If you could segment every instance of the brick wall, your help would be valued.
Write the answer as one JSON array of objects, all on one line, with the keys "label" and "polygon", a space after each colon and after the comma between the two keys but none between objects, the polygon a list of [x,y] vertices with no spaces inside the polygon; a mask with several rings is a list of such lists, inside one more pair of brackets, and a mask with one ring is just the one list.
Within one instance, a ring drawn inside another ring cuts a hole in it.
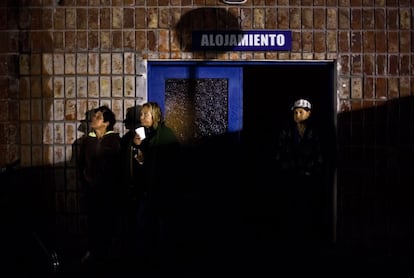
[{"label": "brick wall", "polygon": [[[145,82],[135,70],[148,59],[291,60],[335,60],[336,66],[337,121],[339,158],[337,186],[338,190],[339,236],[342,240],[372,242],[380,241],[391,242],[408,237],[414,226],[401,216],[414,211],[407,198],[412,191],[402,180],[412,177],[410,167],[414,157],[412,144],[414,133],[411,120],[414,114],[411,97],[414,91],[413,64],[413,8],[410,0],[377,1],[369,0],[290,0],[248,0],[245,4],[229,6],[214,0],[196,1],[160,0],[21,0],[17,1],[3,1],[0,5],[0,74],[0,150],[0,164],[4,165],[19,157],[23,167],[48,165],[57,168],[53,181],[56,186],[56,207],[62,214],[79,211],[78,194],[71,159],[72,143],[83,134],[77,128],[86,110],[101,104],[107,104],[113,108],[119,121],[116,127],[117,131],[124,132],[121,122],[127,108],[146,100]],[[193,29],[231,28],[236,26],[242,29],[287,29],[293,31],[292,50],[288,52],[256,52],[192,53],[187,47],[189,31]]]}]

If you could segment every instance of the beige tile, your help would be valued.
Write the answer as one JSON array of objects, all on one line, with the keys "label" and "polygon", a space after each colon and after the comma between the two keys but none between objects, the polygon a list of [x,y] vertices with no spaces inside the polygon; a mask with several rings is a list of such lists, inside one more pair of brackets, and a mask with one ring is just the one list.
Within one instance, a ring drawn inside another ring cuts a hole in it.
[{"label": "beige tile", "polygon": [[100,79],[100,96],[103,97],[110,97],[111,95],[111,78],[108,76],[101,76]]},{"label": "beige tile", "polygon": [[45,163],[44,165],[43,154],[43,147],[41,146],[32,146],[32,151],[31,149],[32,155],[32,166],[37,166],[46,165]]},{"label": "beige tile", "polygon": [[76,105],[74,105],[74,109],[75,117],[72,119],[77,121],[79,121],[78,122],[85,119],[85,113],[89,110],[88,105],[88,103],[86,99],[79,99],[76,101]]},{"label": "beige tile", "polygon": [[76,27],[76,9],[74,8],[66,8],[65,11],[65,25],[66,29],[75,29]]},{"label": "beige tile", "polygon": [[55,144],[53,152],[53,160],[54,164],[64,164],[66,160],[66,156],[65,147],[63,146],[56,146]]},{"label": "beige tile", "polygon": [[115,97],[122,97],[123,95],[123,78],[120,76],[116,76],[112,77],[112,96]]},{"label": "beige tile", "polygon": [[32,161],[31,146],[23,145],[22,145],[20,149],[21,166],[24,167],[28,167],[32,166]]},{"label": "beige tile", "polygon": [[100,56],[100,73],[106,75],[111,73],[111,54],[109,53],[102,53]]},{"label": "beige tile", "polygon": [[30,115],[30,119],[33,121],[38,121],[42,120],[42,100],[40,99],[32,99],[30,105],[30,110],[31,108]]},{"label": "beige tile", "polygon": [[[72,99],[67,99],[65,102],[65,120],[76,120],[77,118],[77,101]],[[83,115],[84,111],[83,113],[82,111],[82,117]]]},{"label": "beige tile", "polygon": [[30,56],[26,54],[21,54],[19,58],[19,66],[20,74],[23,75],[28,75],[30,72]]},{"label": "beige tile", "polygon": [[327,29],[337,29],[338,23],[338,12],[337,8],[327,8],[327,12],[326,10],[327,16],[327,21],[326,19]]},{"label": "beige tile", "polygon": [[62,54],[55,54],[51,57],[53,57],[53,72],[49,72],[52,74],[52,73],[60,75],[64,74],[64,68],[65,64],[64,55]]},{"label": "beige tile", "polygon": [[363,97],[362,86],[362,79],[360,78],[351,78],[351,98],[361,98]]},{"label": "beige tile", "polygon": [[125,82],[124,88],[125,94],[123,94],[127,97],[134,97],[135,95],[135,76],[125,76],[124,80],[125,80],[124,84]]},{"label": "beige tile", "polygon": [[97,98],[99,95],[99,77],[97,76],[90,76],[92,77],[88,77],[88,97]]},{"label": "beige tile", "polygon": [[32,140],[32,144],[37,145],[39,145],[43,143],[43,128],[42,124],[38,123],[33,123],[32,126],[31,134]]},{"label": "beige tile", "polygon": [[53,144],[54,140],[53,138],[54,132],[53,124],[51,123],[47,123],[44,125],[43,134],[43,144],[49,145]]},{"label": "beige tile", "polygon": [[54,102],[53,107],[54,111],[54,115],[53,120],[58,121],[64,120],[65,119],[64,115],[65,111],[65,101],[62,99],[55,99]]},{"label": "beige tile", "polygon": [[76,81],[77,89],[76,91],[77,95],[78,98],[87,97],[87,90],[88,88],[87,77],[77,77]]},{"label": "beige tile", "polygon": [[57,144],[65,144],[65,125],[62,121],[62,123],[54,123],[54,143]]},{"label": "beige tile", "polygon": [[89,53],[88,56],[88,74],[98,74],[99,72],[99,61],[100,63],[99,55],[96,53]]},{"label": "beige tile", "polygon": [[122,28],[123,18],[123,9],[121,8],[113,8],[112,11],[112,28]]},{"label": "beige tile", "polygon": [[64,91],[64,78],[62,77],[54,77],[53,80],[53,96],[56,98],[62,98],[65,96]]},{"label": "beige tile", "polygon": [[31,136],[31,124],[29,123],[21,123],[20,126],[20,134],[21,142],[23,145],[27,145],[32,143]]},{"label": "beige tile", "polygon": [[53,120],[53,98],[43,98],[42,101],[42,120],[45,121],[49,121]]},{"label": "beige tile", "polygon": [[25,121],[30,120],[30,100],[21,100],[20,103],[20,120]]},{"label": "beige tile", "polygon": [[19,85],[20,99],[25,99],[30,98],[30,78],[28,77],[20,77],[19,81]]},{"label": "beige tile", "polygon": [[112,74],[123,74],[123,64],[124,66],[123,59],[123,55],[120,53],[115,53],[113,54],[112,55]]},{"label": "beige tile", "polygon": [[103,105],[108,107],[111,108],[111,99],[106,99],[107,98],[103,99],[99,100],[101,101],[97,100],[90,100],[89,99],[88,104],[90,108],[95,108],[99,106],[101,106]]},{"label": "beige tile", "polygon": [[108,31],[102,31],[98,34],[100,34],[100,42],[101,50],[108,51],[111,49],[111,33]]},{"label": "beige tile", "polygon": [[109,108],[110,106],[110,102],[108,100],[104,99],[100,101],[101,100],[95,99],[88,99],[87,103],[88,105],[88,110],[96,108],[100,106],[101,105],[106,105],[104,104],[108,105]]},{"label": "beige tile", "polygon": [[74,98],[76,95],[76,81],[75,77],[65,77],[65,97],[68,98]]},{"label": "beige tile", "polygon": [[65,144],[73,144],[76,139],[77,133],[77,125],[78,127],[79,123],[70,123],[66,122],[65,125]]},{"label": "beige tile", "polygon": [[65,54],[64,69],[64,73],[69,75],[77,73],[76,72],[76,55],[73,53],[67,53]]},{"label": "beige tile", "polygon": [[[111,106],[114,113],[117,121],[122,121],[123,119],[123,103],[122,99],[112,99]],[[119,127],[120,129],[122,124],[117,124],[116,126],[118,129],[119,131]]]},{"label": "beige tile", "polygon": [[124,69],[125,69],[124,73],[127,74],[134,74],[135,72],[135,54],[131,52],[128,52],[124,53]]},{"label": "beige tile", "polygon": [[[37,75],[41,73],[42,72],[42,59],[40,54],[32,54],[30,57],[30,73],[34,75]],[[44,62],[47,65],[43,65],[43,67],[47,66],[48,64],[49,69],[52,70],[51,56],[51,55],[44,54],[43,56]]]},{"label": "beige tile", "polygon": [[77,62],[76,67],[77,65],[76,72],[78,74],[86,74],[87,72],[88,61],[87,58],[87,54],[81,53],[77,53]]},{"label": "beige tile", "polygon": [[54,94],[53,89],[53,77],[49,76],[47,77],[42,78],[42,97],[53,97]]},{"label": "beige tile", "polygon": [[30,79],[30,95],[32,98],[35,97],[41,97],[42,95],[42,80],[40,77],[36,76],[32,76]]},{"label": "beige tile", "polygon": [[253,15],[253,28],[258,29],[264,29],[265,27],[265,9],[259,8],[254,8]]},{"label": "beige tile", "polygon": [[148,7],[146,16],[147,18],[147,28],[153,29],[158,27],[158,8],[149,8]]}]

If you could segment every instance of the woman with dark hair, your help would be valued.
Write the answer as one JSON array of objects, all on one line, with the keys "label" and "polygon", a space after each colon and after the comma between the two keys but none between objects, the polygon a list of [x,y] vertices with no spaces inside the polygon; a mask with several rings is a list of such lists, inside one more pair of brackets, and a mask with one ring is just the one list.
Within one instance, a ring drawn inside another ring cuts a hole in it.
[{"label": "woman with dark hair", "polygon": [[114,132],[114,126],[116,122],[115,116],[111,109],[106,106],[101,106],[93,110],[90,126],[91,130],[82,142],[78,164],[82,189],[85,194],[87,221],[87,232],[88,250],[83,259],[83,260],[103,265],[109,261],[115,218],[119,203],[119,190],[118,186],[120,177],[120,155],[121,139],[119,134]]}]

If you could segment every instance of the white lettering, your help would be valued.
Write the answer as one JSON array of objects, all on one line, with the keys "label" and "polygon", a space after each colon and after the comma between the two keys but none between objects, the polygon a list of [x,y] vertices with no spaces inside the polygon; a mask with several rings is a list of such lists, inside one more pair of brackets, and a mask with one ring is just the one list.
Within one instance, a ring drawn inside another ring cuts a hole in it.
[{"label": "white lettering", "polygon": [[216,38],[215,42],[217,46],[223,46],[224,41],[223,39],[223,35],[219,34],[216,36]]},{"label": "white lettering", "polygon": [[239,41],[238,46],[248,46],[249,44],[248,39],[249,39],[247,35],[239,35]]},{"label": "white lettering", "polygon": [[205,34],[204,33],[201,37],[201,44],[199,45],[204,46],[208,46],[206,47],[210,46],[208,36]]},{"label": "white lettering", "polygon": [[276,42],[278,46],[282,46],[285,45],[286,42],[285,37],[283,34],[279,34],[278,36],[277,34],[276,41]]},{"label": "white lettering", "polygon": [[200,40],[200,46],[205,47],[219,47],[228,46],[251,47],[264,47],[285,46],[286,42],[286,38],[284,34],[277,34],[273,33],[265,34],[255,34],[257,33],[250,34],[239,34],[241,33],[233,34],[211,34],[202,34]]},{"label": "white lettering", "polygon": [[237,36],[235,35],[231,35],[229,45],[232,46],[236,46],[238,43]]},{"label": "white lettering", "polygon": [[214,35],[212,34],[211,33],[209,37],[210,45],[211,46],[215,46],[214,39]]}]

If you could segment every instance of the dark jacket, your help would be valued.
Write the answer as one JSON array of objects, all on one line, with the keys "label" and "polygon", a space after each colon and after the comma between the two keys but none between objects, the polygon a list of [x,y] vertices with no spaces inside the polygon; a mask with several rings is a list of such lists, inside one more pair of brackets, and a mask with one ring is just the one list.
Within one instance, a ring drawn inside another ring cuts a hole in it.
[{"label": "dark jacket", "polygon": [[164,203],[169,195],[175,192],[179,176],[178,172],[180,169],[180,144],[178,139],[172,130],[164,124],[160,124],[156,129],[150,128],[146,130],[146,139],[144,139],[140,147],[144,154],[144,161],[143,165],[144,175],[144,189],[149,199],[155,202],[153,205],[158,205]]},{"label": "dark jacket", "polygon": [[303,176],[308,176],[320,174],[322,170],[323,160],[320,139],[315,129],[313,129],[311,125],[308,125],[302,139],[299,135],[296,125],[293,124],[282,130],[277,140],[276,153],[276,162],[279,169],[282,173]]},{"label": "dark jacket", "polygon": [[143,191],[142,179],[143,175],[143,166],[138,163],[137,162],[134,156],[136,155],[138,147],[133,143],[133,141],[135,134],[135,130],[130,130],[122,137],[121,142],[121,153],[122,165],[121,169],[123,184],[126,196],[129,200],[136,200],[142,197]]},{"label": "dark jacket", "polygon": [[88,191],[110,192],[115,189],[117,184],[119,184],[120,172],[120,155],[121,139],[118,133],[111,131],[105,134],[101,139],[97,138],[94,132],[90,132],[87,137],[85,137],[80,148],[79,158],[78,167],[79,165],[81,183],[85,188]]}]

